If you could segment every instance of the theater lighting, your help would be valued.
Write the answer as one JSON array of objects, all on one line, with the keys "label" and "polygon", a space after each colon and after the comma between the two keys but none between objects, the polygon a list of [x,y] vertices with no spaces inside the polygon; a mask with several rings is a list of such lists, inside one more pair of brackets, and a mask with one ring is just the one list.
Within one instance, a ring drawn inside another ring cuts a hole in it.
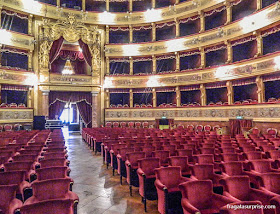
[{"label": "theater lighting", "polygon": [[73,68],[69,59],[67,59],[66,63],[62,71],[62,75],[72,75],[74,73]]},{"label": "theater lighting", "polygon": [[107,11],[103,11],[105,12],[99,14],[98,19],[99,17],[99,22],[103,24],[113,24],[115,23],[115,19],[116,15],[108,12]]},{"label": "theater lighting", "polygon": [[144,13],[144,18],[146,22],[153,22],[160,21],[162,18],[162,13],[160,9],[154,10],[156,9],[151,8],[153,9],[149,9],[145,12]]},{"label": "theater lighting", "polygon": [[103,88],[111,88],[113,85],[112,79],[109,77],[105,77],[104,84],[103,83]]},{"label": "theater lighting", "polygon": [[34,74],[29,74],[25,80],[24,79],[24,84],[28,85],[32,85],[33,86],[37,84],[37,76]]},{"label": "theater lighting", "polygon": [[242,28],[243,33],[248,33],[254,31],[267,25],[270,23],[269,18],[268,20],[266,11],[262,11],[262,12],[257,13],[253,15],[246,17],[245,17],[240,21],[240,25]]},{"label": "theater lighting", "polygon": [[280,70],[280,56],[278,56],[274,58],[275,68],[275,69]]},{"label": "theater lighting", "polygon": [[134,44],[130,44],[132,45],[122,45],[123,55],[126,56],[134,56],[141,55],[141,53],[139,51],[140,45]]},{"label": "theater lighting", "polygon": [[0,42],[2,44],[9,44],[11,41],[12,36],[11,32],[10,32],[5,29],[0,29],[0,35],[1,33]]},{"label": "theater lighting", "polygon": [[231,75],[232,69],[233,71],[234,66],[220,66],[222,67],[218,67],[215,73],[215,78],[220,79],[222,79],[226,78]]},{"label": "theater lighting", "polygon": [[167,51],[168,52],[174,52],[179,51],[183,49],[184,49],[188,48],[184,46],[184,44],[185,40],[183,39],[174,39],[172,40],[166,41]]},{"label": "theater lighting", "polygon": [[29,10],[33,12],[37,11],[39,12],[42,8],[43,4],[42,4],[37,1],[31,0],[21,0],[23,7],[25,10]]},{"label": "theater lighting", "polygon": [[147,87],[156,87],[161,86],[159,81],[159,77],[157,76],[150,76],[146,84]]}]

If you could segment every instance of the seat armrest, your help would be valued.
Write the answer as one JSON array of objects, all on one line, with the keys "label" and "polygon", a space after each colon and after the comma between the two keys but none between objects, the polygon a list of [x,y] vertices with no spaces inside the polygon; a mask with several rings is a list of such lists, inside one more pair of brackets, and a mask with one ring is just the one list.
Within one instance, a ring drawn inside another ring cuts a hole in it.
[{"label": "seat armrest", "polygon": [[166,189],[166,186],[159,181],[161,180],[156,179],[154,185],[155,183],[155,186],[159,189],[163,191]]},{"label": "seat armrest", "polygon": [[145,175],[144,171],[140,168],[137,169],[137,173],[140,177],[141,176]]},{"label": "seat armrest", "polygon": [[184,198],[181,200],[181,202],[182,206],[184,210],[186,210],[188,213],[193,214],[197,214],[201,212],[189,202],[188,199]]}]

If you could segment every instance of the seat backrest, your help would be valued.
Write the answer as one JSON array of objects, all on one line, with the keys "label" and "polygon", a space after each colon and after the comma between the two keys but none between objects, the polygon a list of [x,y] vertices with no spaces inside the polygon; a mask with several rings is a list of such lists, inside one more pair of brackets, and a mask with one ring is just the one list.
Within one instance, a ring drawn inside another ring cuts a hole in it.
[{"label": "seat backrest", "polygon": [[202,155],[197,155],[198,163],[201,164],[214,163],[214,155],[212,154],[200,154]]},{"label": "seat backrest", "polygon": [[188,170],[189,168],[188,161],[188,157],[186,156],[173,156],[169,159],[170,161],[170,165],[173,166],[179,166],[181,167],[181,171],[184,172]]},{"label": "seat backrest", "polygon": [[34,161],[35,161],[38,156],[36,155],[17,155],[13,157],[13,161],[31,161],[29,162]]},{"label": "seat backrest", "polygon": [[47,152],[45,153],[44,154],[44,158],[45,160],[49,159],[60,158],[65,158],[65,153],[63,152]]},{"label": "seat backrest", "polygon": [[55,213],[64,214],[69,214],[73,213],[72,210],[72,203],[70,199],[62,199],[58,200],[49,200],[41,202],[31,204],[22,206],[20,209],[20,213],[23,214],[33,214],[44,213],[47,211],[54,211],[55,209]]},{"label": "seat backrest", "polygon": [[67,178],[59,178],[55,179],[51,179],[40,181],[35,181],[32,183],[33,197],[40,201],[45,200],[53,199],[64,198],[67,192],[69,191],[71,179]]},{"label": "seat backrest", "polygon": [[277,150],[273,151],[269,151],[269,153],[270,157],[274,160],[276,160],[280,159],[280,150]]},{"label": "seat backrest", "polygon": [[194,175],[198,180],[202,180],[211,179],[213,177],[214,171],[214,165],[212,164],[198,164],[193,166],[193,171]]},{"label": "seat backrest", "polygon": [[138,168],[141,168],[143,172],[144,172],[146,176],[155,175],[155,169],[160,167],[160,162],[159,158],[145,158],[143,159],[139,159],[138,162]]},{"label": "seat backrest", "polygon": [[155,157],[159,158],[161,163],[165,163],[168,162],[170,152],[169,151],[159,150],[161,151],[156,151],[152,152],[152,156]]},{"label": "seat backrest", "polygon": [[10,185],[0,185],[0,210],[4,213],[9,213],[9,208],[10,202],[14,197],[15,199],[16,194],[16,190],[18,185],[14,184]]},{"label": "seat backrest", "polygon": [[0,185],[8,185],[15,184],[19,185],[21,182],[25,180],[25,172],[23,171],[13,171],[9,172],[0,172]]},{"label": "seat backrest", "polygon": [[255,160],[262,159],[262,152],[258,151],[253,151],[249,152],[246,152],[245,154],[248,160]]},{"label": "seat backrest", "polygon": [[268,190],[275,193],[280,194],[280,174],[278,173],[262,173],[261,176],[263,184],[261,185],[263,186]]},{"label": "seat backrest", "polygon": [[37,179],[37,180],[41,181],[40,180],[54,179],[59,178],[66,178],[67,174],[68,167],[64,166],[60,167],[61,166],[55,166],[57,167],[52,167],[42,168],[36,169]]},{"label": "seat backrest", "polygon": [[40,163],[41,168],[49,167],[58,166],[65,166],[65,158],[57,158],[55,159],[51,159],[41,160]]},{"label": "seat backrest", "polygon": [[243,173],[243,165],[241,161],[229,161],[231,162],[227,162],[223,163],[223,166],[224,172],[230,176],[238,175],[242,175]]},{"label": "seat backrest", "polygon": [[250,161],[253,167],[253,171],[254,170],[257,172],[262,173],[271,172],[272,168],[271,167],[271,161],[266,159],[262,159],[264,160],[254,160]]},{"label": "seat backrest", "polygon": [[215,154],[215,148],[201,148],[200,151],[201,149],[201,154]]},{"label": "seat backrest", "polygon": [[197,181],[191,181],[181,184],[179,187],[182,193],[182,198],[186,198],[189,200],[190,204],[199,209],[204,209],[210,207],[211,207],[211,197],[213,194],[213,185],[211,181],[209,180]]},{"label": "seat backrest", "polygon": [[237,161],[239,161],[238,154],[234,153],[228,153],[226,154],[222,154],[222,159],[223,157],[224,162]]},{"label": "seat backrest", "polygon": [[178,166],[168,166],[170,167],[165,167],[159,168],[155,170],[156,178],[156,179],[160,180],[161,183],[167,187],[167,189],[174,188],[174,187],[178,187],[180,181],[182,176],[181,173],[181,168]]},{"label": "seat backrest", "polygon": [[130,163],[132,167],[137,167],[138,165],[138,160],[141,159],[145,158],[145,152],[130,152],[132,153],[127,153],[126,156],[126,158]]},{"label": "seat backrest", "polygon": [[12,162],[6,163],[4,165],[5,171],[16,171],[21,170],[28,171],[30,170],[33,163],[34,162],[26,161],[28,162],[24,162],[22,161],[18,162],[14,161],[16,162]]},{"label": "seat backrest", "polygon": [[224,179],[225,181],[225,191],[229,192],[232,196],[240,200],[245,201],[249,200],[248,196],[250,191],[250,184],[249,177],[247,176],[231,176]]}]

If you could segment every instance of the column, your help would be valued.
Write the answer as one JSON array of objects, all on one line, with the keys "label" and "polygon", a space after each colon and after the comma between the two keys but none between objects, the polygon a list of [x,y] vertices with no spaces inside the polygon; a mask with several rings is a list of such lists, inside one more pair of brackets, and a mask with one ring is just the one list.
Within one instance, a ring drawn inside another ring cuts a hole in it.
[{"label": "column", "polygon": [[57,2],[57,6],[60,7],[61,5],[60,4],[60,0],[55,1]]},{"label": "column", "polygon": [[262,0],[257,0],[257,10],[263,9],[262,8]]},{"label": "column", "polygon": [[157,103],[156,90],[154,87],[152,90],[153,99],[152,97],[153,101],[153,107],[157,107]]},{"label": "column", "polygon": [[227,81],[226,84],[227,90],[228,104],[231,105],[234,103],[234,99],[233,88],[232,83],[231,81]]},{"label": "column", "polygon": [[204,48],[198,48],[200,49],[201,61],[201,66],[199,67],[204,68],[205,68],[206,64],[206,56]]},{"label": "column", "polygon": [[110,26],[106,25],[106,36],[105,43],[108,44],[109,44],[109,35],[110,37],[109,31],[109,27]]},{"label": "column", "polygon": [[129,0],[129,11],[132,12],[133,10],[133,0]]},{"label": "column", "polygon": [[132,75],[134,74],[133,69],[133,58],[131,57],[129,57],[129,66],[130,64],[129,68],[130,66],[129,74]]},{"label": "column", "polygon": [[176,86],[176,104],[177,106],[181,106],[181,98],[180,87],[178,86]]},{"label": "column", "polygon": [[32,108],[32,87],[29,87],[28,94],[27,106],[28,108]]},{"label": "column", "polygon": [[256,34],[257,42],[257,52],[254,57],[257,57],[263,55],[263,39],[260,32],[254,32],[255,36]]},{"label": "column", "polygon": [[207,101],[206,93],[206,89],[204,85],[205,84],[200,84],[200,89],[201,95],[200,99],[201,97],[201,105],[204,106],[206,105]]},{"label": "column", "polygon": [[86,11],[86,0],[82,0],[82,10],[85,11]]},{"label": "column", "polygon": [[129,25],[129,42],[132,43],[133,41],[133,29],[131,25]]},{"label": "column", "polygon": [[256,80],[257,90],[258,99],[258,103],[263,103],[265,100],[265,89],[263,80],[261,76],[257,76]]},{"label": "column", "polygon": [[46,91],[42,91],[42,112],[44,116],[49,116],[49,93],[50,91],[48,90],[44,90]]},{"label": "column", "polygon": [[0,6],[0,23],[2,23],[2,6]]},{"label": "column", "polygon": [[109,0],[106,0],[106,11],[109,12],[109,6],[110,8],[109,1]]},{"label": "column", "polygon": [[225,43],[227,46],[227,63],[226,61],[227,64],[232,62],[233,60],[233,55],[232,46],[230,42],[228,41],[225,42]]},{"label": "column", "polygon": [[175,0],[175,4],[179,4],[180,2],[180,0]]},{"label": "column", "polygon": [[[0,83],[0,105],[2,102],[1,103],[2,98],[1,96],[2,94],[1,93],[2,89],[2,85]],[[0,11],[1,13],[1,9]]]},{"label": "column", "polygon": [[203,11],[199,11],[200,19],[200,32],[199,30],[200,33],[205,31],[205,21],[204,12]]},{"label": "column", "polygon": [[33,15],[31,14],[29,14],[28,19],[28,34],[31,35],[32,35],[32,31],[33,33],[32,28]]},{"label": "column", "polygon": [[105,92],[105,108],[109,108],[110,106],[110,94],[109,89],[106,89]]},{"label": "column", "polygon": [[180,56],[178,52],[175,52],[176,68],[175,69],[176,71],[180,71]]},{"label": "column", "polygon": [[106,57],[106,74],[109,75],[110,73],[110,61],[109,57]]},{"label": "column", "polygon": [[32,65],[32,60],[33,52],[31,49],[28,54],[28,70],[31,71],[32,71],[33,66]]},{"label": "column", "polygon": [[[1,60],[2,62],[1,58],[2,60],[2,54],[0,54],[0,66],[2,66]],[[2,49],[3,45],[4,44],[0,44],[0,49]],[[1,14],[1,10],[0,9],[0,14]],[[0,18],[0,22],[1,24],[1,20]],[[1,18],[1,15],[0,16]]]},{"label": "column", "polygon": [[226,8],[226,13],[227,17],[225,25],[230,24],[232,21],[232,8],[231,4],[229,0],[228,0],[225,2]]},{"label": "column", "polygon": [[180,37],[180,26],[179,22],[177,18],[175,18],[175,22],[176,32],[176,37]]},{"label": "column", "polygon": [[152,0],[152,8],[155,8],[156,6],[156,0]]},{"label": "column", "polygon": [[92,93],[92,127],[98,127],[98,122],[99,124],[98,119],[98,92],[94,91],[90,92]]},{"label": "column", "polygon": [[129,89],[129,105],[131,109],[133,106],[133,90],[131,89]]},{"label": "column", "polygon": [[156,74],[156,65],[157,67],[156,63],[156,59],[155,55],[152,55],[152,74]]},{"label": "column", "polygon": [[155,23],[152,23],[152,41],[156,41],[156,30]]}]

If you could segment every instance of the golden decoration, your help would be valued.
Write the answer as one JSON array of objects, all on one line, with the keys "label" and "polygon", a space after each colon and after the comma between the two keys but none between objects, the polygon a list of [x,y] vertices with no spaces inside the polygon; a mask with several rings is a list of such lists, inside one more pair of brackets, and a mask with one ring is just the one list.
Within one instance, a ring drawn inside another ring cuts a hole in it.
[{"label": "golden decoration", "polygon": [[88,45],[90,52],[92,56],[92,71],[95,72],[99,71],[101,62],[100,49],[101,45],[100,44],[100,34],[97,30],[97,26],[88,27],[84,24],[80,22],[77,22],[75,15],[70,13],[65,20],[59,20],[53,23],[48,19],[43,18],[43,23],[40,30],[41,30],[39,37],[40,39],[40,47],[39,60],[40,68],[49,68],[49,53],[51,48],[54,41],[59,39],[61,36],[68,42],[72,43],[76,42],[80,39]]}]

